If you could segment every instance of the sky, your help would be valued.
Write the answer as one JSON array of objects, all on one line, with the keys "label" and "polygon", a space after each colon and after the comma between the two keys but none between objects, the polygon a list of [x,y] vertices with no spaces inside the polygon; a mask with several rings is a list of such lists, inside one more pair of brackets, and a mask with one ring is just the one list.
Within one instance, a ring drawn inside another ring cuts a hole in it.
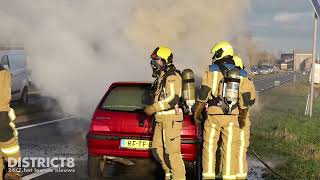
[{"label": "sky", "polygon": [[[255,40],[256,40],[266,49],[275,53],[284,52],[292,52],[293,49],[298,50],[308,50],[311,52],[312,48],[313,30],[314,28],[313,9],[309,0],[252,0],[252,5],[251,10],[248,17],[248,21],[249,29],[252,33]],[[320,28],[318,23],[318,25],[318,31]],[[320,40],[318,37],[318,42]]]}]

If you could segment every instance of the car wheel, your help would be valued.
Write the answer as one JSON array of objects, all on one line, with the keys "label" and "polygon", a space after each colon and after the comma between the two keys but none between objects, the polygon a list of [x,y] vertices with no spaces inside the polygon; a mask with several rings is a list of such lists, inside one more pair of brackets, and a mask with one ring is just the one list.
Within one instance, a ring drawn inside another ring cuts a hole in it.
[{"label": "car wheel", "polygon": [[195,162],[186,162],[186,167],[187,173],[186,171],[187,179],[188,180],[201,180],[201,157],[199,156]]},{"label": "car wheel", "polygon": [[98,177],[102,177],[103,173],[104,165],[104,161],[102,156],[88,156],[88,173],[89,177],[95,178]]},{"label": "car wheel", "polygon": [[29,97],[28,96],[28,89],[26,86],[23,90],[19,101],[20,101],[20,103],[25,105],[28,104]]}]

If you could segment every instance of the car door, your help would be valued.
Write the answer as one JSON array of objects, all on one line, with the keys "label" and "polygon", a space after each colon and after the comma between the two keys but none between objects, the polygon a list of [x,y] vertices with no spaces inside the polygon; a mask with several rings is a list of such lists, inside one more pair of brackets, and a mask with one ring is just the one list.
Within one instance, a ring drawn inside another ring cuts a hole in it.
[{"label": "car door", "polygon": [[5,55],[5,58],[8,59],[9,65],[12,81],[12,94],[13,100],[17,100],[19,97],[20,90],[21,86],[21,81],[19,77],[19,72],[17,68],[17,65],[15,61],[14,56],[10,55]]}]

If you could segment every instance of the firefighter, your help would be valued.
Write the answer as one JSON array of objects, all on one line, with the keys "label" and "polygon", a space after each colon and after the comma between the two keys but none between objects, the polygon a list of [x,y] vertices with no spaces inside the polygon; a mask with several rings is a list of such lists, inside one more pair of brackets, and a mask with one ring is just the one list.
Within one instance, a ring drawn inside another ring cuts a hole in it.
[{"label": "firefighter", "polygon": [[205,71],[199,93],[195,108],[194,117],[196,124],[201,124],[201,113],[205,106],[207,115],[204,125],[203,140],[202,163],[203,170],[202,175],[202,179],[215,179],[216,177],[215,171],[216,167],[216,154],[220,133],[222,140],[222,179],[236,179],[237,159],[236,150],[239,145],[239,124],[238,119],[239,111],[238,106],[240,86],[240,70],[235,67],[233,59],[233,55],[234,51],[231,45],[228,42],[222,41],[214,45],[210,52],[213,54],[212,63],[209,67],[209,70]]},{"label": "firefighter", "polygon": [[252,106],[255,102],[256,96],[256,92],[255,87],[252,81],[247,77],[247,73],[244,69],[243,63],[242,59],[238,56],[234,56],[233,58],[235,63],[235,66],[239,68],[243,75],[241,81],[242,89],[241,87],[240,94],[242,95],[239,99],[239,111],[240,111],[238,119],[239,120],[240,132],[240,143],[237,150],[238,167],[236,177],[237,175],[237,179],[247,179],[247,175],[248,169],[246,155],[249,144],[251,121],[250,123],[249,116],[248,107]]},{"label": "firefighter", "polygon": [[[0,176],[0,180],[2,180],[3,178],[4,160],[8,161],[8,158],[19,160],[20,158],[20,151],[18,139],[18,133],[16,129],[14,124],[15,116],[13,109],[10,108],[11,94],[11,77],[9,72],[0,64]],[[21,179],[21,174],[18,172],[11,171],[6,173],[4,179],[6,180],[12,180]]]},{"label": "firefighter", "polygon": [[146,107],[144,111],[149,116],[155,115],[155,122],[156,122],[153,139],[152,148],[152,152],[155,158],[160,162],[165,173],[165,179],[184,180],[185,178],[185,168],[181,153],[181,146],[180,148],[181,140],[180,133],[182,128],[183,114],[182,110],[178,104],[182,91],[182,82],[181,73],[177,70],[173,64],[173,55],[170,49],[164,46],[160,46],[155,49],[151,55],[151,64],[153,71],[153,75],[156,79],[155,83],[154,102],[152,105]]}]

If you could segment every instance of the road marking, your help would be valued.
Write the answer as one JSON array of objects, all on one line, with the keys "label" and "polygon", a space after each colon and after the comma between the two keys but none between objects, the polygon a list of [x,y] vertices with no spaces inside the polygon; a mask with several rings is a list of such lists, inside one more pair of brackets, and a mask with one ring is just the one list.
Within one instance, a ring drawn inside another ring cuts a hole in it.
[{"label": "road marking", "polygon": [[41,123],[34,124],[26,126],[24,126],[16,128],[17,130],[21,130],[34,127],[45,125],[54,123],[62,121],[67,120],[74,118],[77,118],[74,116],[71,116],[63,118],[50,121]]},{"label": "road marking", "polygon": [[[273,88],[277,86],[274,85],[271,85],[271,86],[264,88],[261,89],[256,91],[257,93],[261,93],[265,91]],[[282,79],[279,80],[281,85],[288,82],[293,80],[293,78],[288,78],[290,79],[286,79],[282,81],[280,80]]]},{"label": "road marking", "polygon": [[43,175],[48,173],[52,171],[53,170],[55,169],[53,168],[47,168],[49,169],[45,169],[44,172],[41,172],[33,173],[29,175],[22,177],[22,180],[30,180]]},{"label": "road marking", "polygon": [[[76,117],[74,116],[71,116],[63,118],[50,121],[42,123],[39,123],[31,125],[20,127],[17,128],[17,130],[21,130],[34,127],[50,124],[66,120],[68,120]],[[38,177],[48,173],[53,172],[51,171],[55,169],[53,168],[49,168],[47,169],[46,169],[42,172],[38,172],[30,174],[26,176],[22,177],[22,180],[30,180]]]}]

